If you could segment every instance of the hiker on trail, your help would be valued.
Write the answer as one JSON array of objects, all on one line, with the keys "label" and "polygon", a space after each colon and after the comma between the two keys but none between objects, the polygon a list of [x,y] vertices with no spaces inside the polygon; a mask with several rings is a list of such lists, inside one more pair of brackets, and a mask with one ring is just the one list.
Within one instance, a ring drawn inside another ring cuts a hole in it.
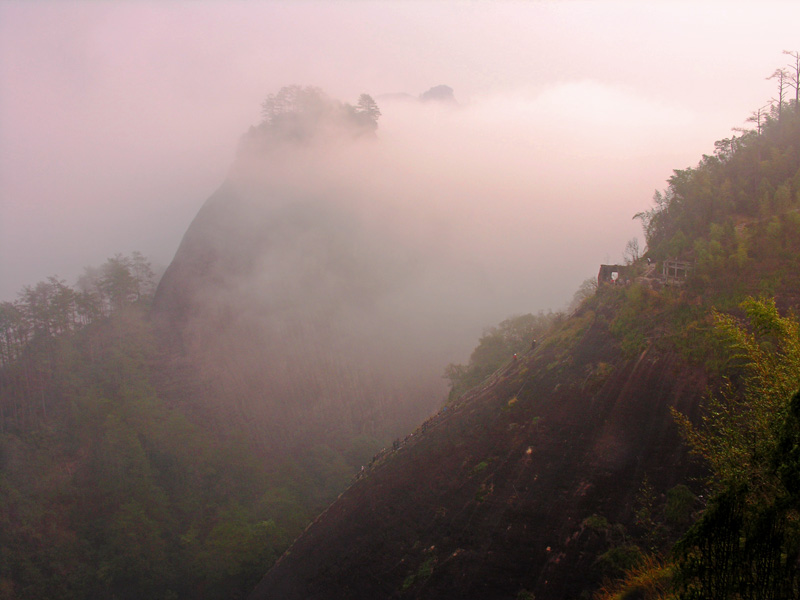
[{"label": "hiker on trail", "polygon": [[513,358],[514,361],[517,361],[517,353],[514,353]]},{"label": "hiker on trail", "polygon": [[534,350],[536,347],[537,343],[536,339],[533,339],[532,342],[531,346],[531,350]]}]

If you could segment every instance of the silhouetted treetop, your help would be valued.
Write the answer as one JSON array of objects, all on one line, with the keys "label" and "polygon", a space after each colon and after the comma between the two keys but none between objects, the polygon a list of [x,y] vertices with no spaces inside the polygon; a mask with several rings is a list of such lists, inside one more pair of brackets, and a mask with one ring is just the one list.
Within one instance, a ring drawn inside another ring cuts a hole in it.
[{"label": "silhouetted treetop", "polygon": [[436,85],[420,95],[420,100],[424,102],[433,101],[454,104],[458,104],[454,96],[454,92],[452,88],[446,85]]},{"label": "silhouetted treetop", "polygon": [[310,86],[304,87],[297,85],[284,87],[278,92],[267,97],[262,104],[263,123],[273,126],[279,126],[283,122],[296,118],[317,119],[324,114],[331,104],[330,100],[320,88]]},{"label": "silhouetted treetop", "polygon": [[800,137],[800,113],[793,103],[784,102],[780,111],[774,106],[767,115],[762,107],[752,119],[758,129],[716,142],[714,155],[705,155],[696,167],[676,170],[668,180],[668,187],[663,191],[655,191],[652,209],[634,216],[642,220],[649,252],[653,259],[693,255],[695,239],[709,235],[712,227],[767,219],[797,208],[800,197],[800,159],[797,142]]},{"label": "silhouetted treetop", "polygon": [[738,252],[738,262],[746,262],[748,251],[744,239],[737,235],[734,226],[757,221],[765,222],[774,217],[796,212],[800,198],[800,153],[797,146],[800,135],[800,107],[797,102],[797,79],[800,72],[800,53],[783,51],[795,61],[786,68],[776,69],[767,79],[776,82],[776,96],[746,119],[755,125],[755,130],[733,128],[742,135],[716,141],[714,155],[704,155],[697,167],[675,170],[665,190],[655,192],[652,209],[633,216],[642,221],[650,257],[658,260],[669,257],[699,258],[697,240],[714,234],[714,242],[729,247],[717,249],[719,255],[724,250],[729,254]]},{"label": "silhouetted treetop", "polygon": [[355,111],[356,117],[362,121],[367,126],[373,129],[377,129],[377,122],[381,114],[381,112],[375,100],[368,94],[360,94],[358,102]]},{"label": "silhouetted treetop", "polygon": [[290,142],[307,144],[315,140],[335,138],[345,136],[356,138],[366,135],[374,135],[381,112],[375,100],[369,94],[361,94],[355,106],[330,98],[320,87],[292,85],[281,88],[277,93],[269,95],[262,104],[262,120],[257,127],[251,127],[243,140],[248,148],[257,149],[271,146],[276,143]]}]

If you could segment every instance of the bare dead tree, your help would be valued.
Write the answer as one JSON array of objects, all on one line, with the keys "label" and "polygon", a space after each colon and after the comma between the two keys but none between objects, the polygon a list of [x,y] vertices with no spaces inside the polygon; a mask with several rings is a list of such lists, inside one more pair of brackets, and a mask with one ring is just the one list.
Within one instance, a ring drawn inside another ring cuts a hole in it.
[{"label": "bare dead tree", "polygon": [[627,242],[623,256],[625,260],[626,264],[632,264],[637,262],[641,257],[641,252],[639,244],[638,238],[635,237]]},{"label": "bare dead tree", "polygon": [[778,97],[772,99],[777,103],[778,113],[778,120],[781,120],[782,108],[786,91],[790,83],[791,75],[789,71],[783,68],[778,68],[773,74],[766,78],[767,80],[774,79],[778,80]]},{"label": "bare dead tree", "polygon": [[789,67],[791,70],[789,74],[789,83],[794,86],[795,94],[794,104],[796,108],[800,102],[800,52],[784,50],[783,53],[794,59],[793,63],[790,62]]},{"label": "bare dead tree", "polygon": [[751,122],[755,123],[757,128],[756,130],[758,135],[761,135],[762,125],[764,120],[769,113],[769,109],[771,105],[769,103],[759,108],[751,114],[751,116],[746,119],[747,122]]}]

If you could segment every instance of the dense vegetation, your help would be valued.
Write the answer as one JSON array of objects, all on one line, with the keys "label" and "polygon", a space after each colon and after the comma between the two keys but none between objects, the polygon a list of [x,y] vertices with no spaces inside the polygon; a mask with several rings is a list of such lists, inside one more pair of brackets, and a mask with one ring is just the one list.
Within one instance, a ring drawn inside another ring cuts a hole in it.
[{"label": "dense vegetation", "polygon": [[[655,193],[653,209],[635,216],[643,221],[648,247],[645,257],[656,263],[672,258],[685,261],[692,267],[684,285],[658,289],[646,278],[620,289],[601,289],[586,305],[613,305],[617,314],[611,326],[628,350],[636,353],[652,343],[677,350],[712,374],[716,382],[703,405],[699,420],[675,413],[689,445],[710,472],[701,494],[702,503],[687,530],[673,530],[661,545],[641,544],[622,581],[604,588],[597,596],[605,600],[628,598],[723,599],[727,598],[778,599],[800,597],[800,542],[797,463],[800,444],[800,332],[796,315],[800,299],[800,104],[786,96],[786,100],[753,116],[757,129],[717,142],[714,156],[704,156],[697,167],[674,172],[665,191]],[[649,532],[664,531],[669,503],[657,508],[658,519],[647,519]],[[780,97],[784,98],[784,81],[797,82],[797,71],[781,80]]]},{"label": "dense vegetation", "polygon": [[490,327],[485,330],[466,365],[450,363],[446,368],[444,375],[450,382],[449,401],[455,400],[465,392],[479,384],[503,365],[516,356],[536,345],[536,338],[541,336],[552,324],[560,318],[559,314],[541,312],[537,315],[529,314],[510,317],[496,326]]},{"label": "dense vegetation", "polygon": [[319,87],[292,85],[281,88],[277,93],[269,95],[262,104],[262,120],[257,126],[251,127],[242,140],[240,150],[261,150],[278,146],[285,150],[287,142],[305,144],[311,141],[346,136],[353,138],[374,135],[381,112],[375,100],[369,94],[361,94],[356,105],[333,100]]},{"label": "dense vegetation", "polygon": [[727,347],[732,362],[728,384],[718,396],[712,397],[701,425],[695,428],[683,415],[678,415],[692,449],[711,465],[710,489],[712,494],[708,506],[675,550],[678,598],[736,598],[769,599],[796,598],[800,593],[800,529],[798,525],[800,498],[798,486],[800,435],[800,326],[795,317],[781,317],[772,302],[750,300],[743,305],[748,318],[743,323],[727,315],[716,314],[717,332]]},{"label": "dense vegetation", "polygon": [[653,208],[636,216],[643,221],[648,249],[647,256],[656,261],[672,258],[696,261],[696,270],[692,290],[703,295],[706,300],[712,300],[716,289],[727,298],[756,294],[787,296],[794,301],[800,288],[800,254],[796,251],[800,241],[800,114],[794,102],[760,116],[758,128],[716,143],[715,155],[705,156],[696,167],[675,171],[664,191],[655,193]]},{"label": "dense vegetation", "polygon": [[[709,467],[700,509],[687,521],[698,499],[683,485],[684,500],[675,505],[677,488],[667,493],[665,503],[642,502],[637,513],[643,536],[633,548],[628,545],[629,559],[623,580],[604,589],[597,597],[607,600],[635,597],[646,599],[786,599],[800,596],[800,500],[798,484],[800,469],[800,325],[795,315],[781,316],[773,301],[749,299],[741,305],[745,316],[741,318],[715,311],[711,334],[724,361],[720,390],[709,394],[702,417],[695,423],[681,413],[673,412],[693,452]],[[683,518],[675,522],[675,509],[680,505]]]},{"label": "dense vegetation", "polygon": [[157,392],[159,380],[169,376],[145,313],[155,284],[148,262],[140,254],[110,258],[100,269],[88,269],[75,289],[55,277],[23,290],[17,301],[0,304],[0,594],[0,598],[242,598],[321,506],[343,487],[355,468],[373,449],[368,440],[355,445],[350,459],[321,446],[294,460],[272,465],[229,429],[219,434],[201,412],[164,400]]}]

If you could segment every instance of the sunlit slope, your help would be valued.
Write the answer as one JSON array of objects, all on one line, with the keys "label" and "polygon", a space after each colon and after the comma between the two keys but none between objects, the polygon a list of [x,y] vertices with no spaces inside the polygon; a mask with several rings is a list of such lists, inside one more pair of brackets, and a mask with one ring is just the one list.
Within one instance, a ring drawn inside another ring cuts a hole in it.
[{"label": "sunlit slope", "polygon": [[[690,461],[669,410],[671,406],[697,419],[701,400],[731,370],[714,339],[711,307],[736,313],[741,300],[750,295],[774,296],[781,310],[797,310],[800,281],[800,112],[788,104],[759,124],[759,130],[718,142],[714,155],[704,156],[696,167],[675,171],[665,191],[656,194],[654,208],[641,214],[649,251],[626,268],[619,284],[605,286],[528,353],[520,356],[381,458],[305,532],[260,583],[251,598],[567,598],[590,597],[605,576],[619,576],[641,549],[667,551],[704,503],[698,464]],[[684,265],[679,281],[666,282],[661,273],[670,260]]]},{"label": "sunlit slope", "polygon": [[652,348],[626,358],[608,328],[610,313],[585,309],[562,325],[534,350],[507,365],[482,387],[464,396],[418,430],[396,450],[391,450],[314,522],[262,581],[250,598],[513,598],[524,589],[539,598],[577,597],[596,586],[603,573],[596,560],[608,549],[608,533],[591,527],[583,521],[595,513],[634,532],[636,497],[646,478],[657,491],[668,490],[685,479],[690,465],[668,412],[670,405],[688,412],[706,384],[705,374],[675,354]]}]

